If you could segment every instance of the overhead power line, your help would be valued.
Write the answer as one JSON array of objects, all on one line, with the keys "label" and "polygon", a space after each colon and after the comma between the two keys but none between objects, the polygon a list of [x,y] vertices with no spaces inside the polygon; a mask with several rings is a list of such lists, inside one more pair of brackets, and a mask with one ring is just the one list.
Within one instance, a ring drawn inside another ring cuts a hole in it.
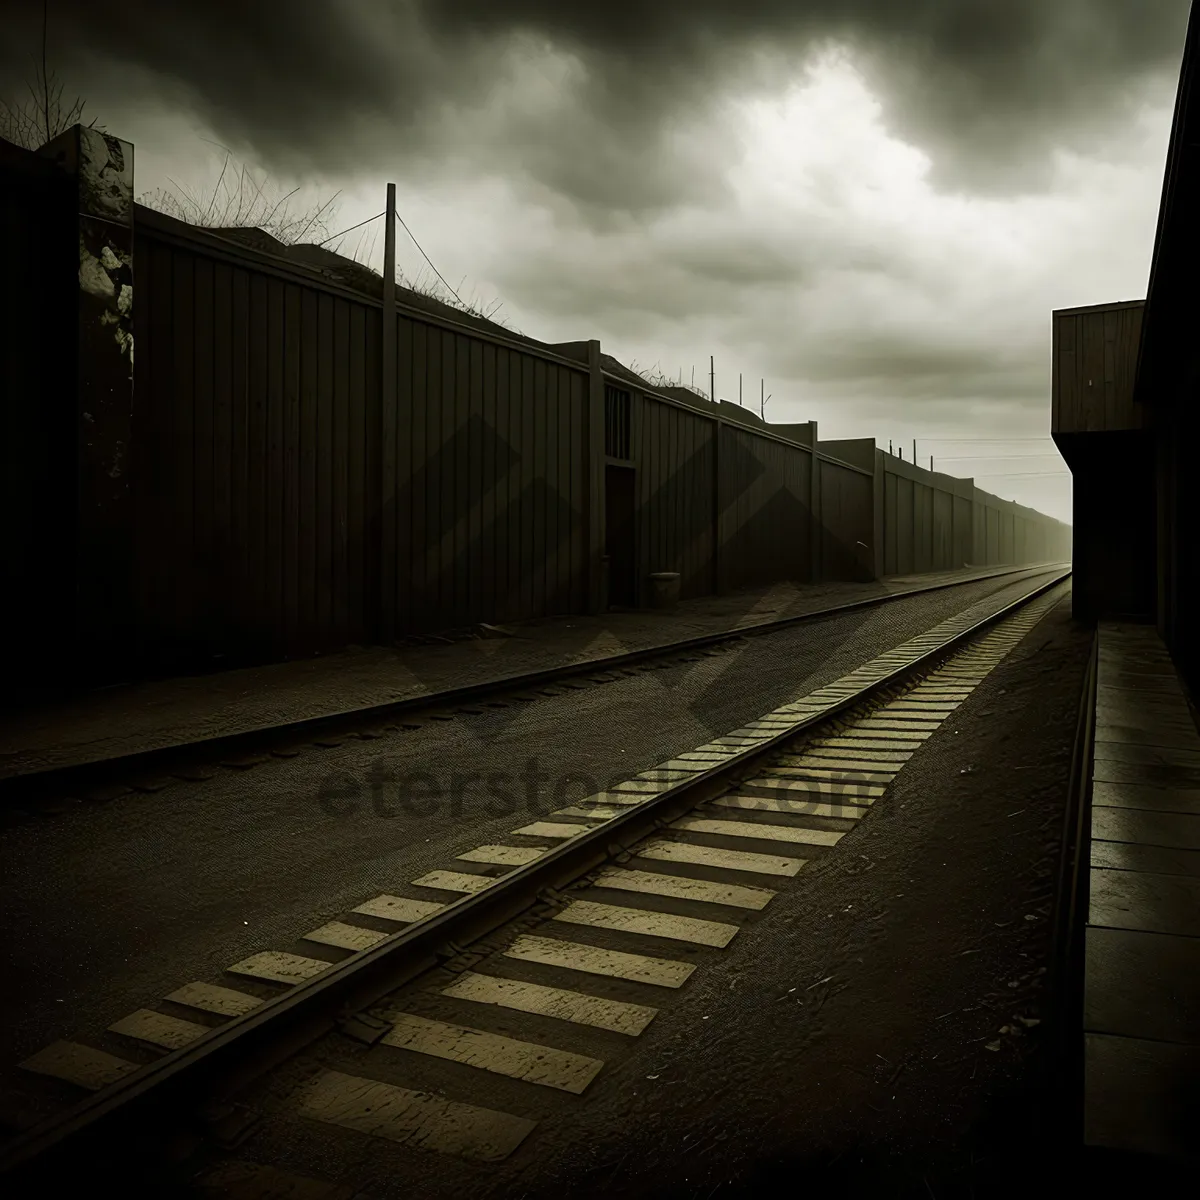
[{"label": "overhead power line", "polygon": [[454,288],[451,287],[434,265],[406,224],[397,211],[396,218],[435,274],[447,289],[452,293],[461,305],[463,302]]},{"label": "overhead power line", "polygon": [[323,246],[329,242],[348,233],[384,216],[385,214],[381,212],[333,235],[316,244],[319,246]]},{"label": "overhead power line", "polygon": [[1043,454],[1016,455],[1010,456],[974,455],[962,456],[939,455],[939,462],[954,462],[977,461],[997,462],[1002,461],[1030,461],[1039,457],[1059,457],[1056,452],[1047,452]]},{"label": "overhead power line", "polygon": [[1060,478],[1069,480],[1073,478],[1070,472],[1046,471],[1044,472],[1010,472],[976,473],[971,477],[976,478],[999,478],[1022,477],[1035,477],[1035,476]]}]

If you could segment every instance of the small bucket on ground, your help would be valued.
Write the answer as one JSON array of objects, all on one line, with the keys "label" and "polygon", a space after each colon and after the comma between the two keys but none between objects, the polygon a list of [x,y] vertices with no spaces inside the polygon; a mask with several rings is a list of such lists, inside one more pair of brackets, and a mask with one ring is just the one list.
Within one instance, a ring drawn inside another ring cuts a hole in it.
[{"label": "small bucket on ground", "polygon": [[680,594],[680,574],[675,572],[657,572],[649,575],[651,608],[658,610],[671,610],[677,605]]}]

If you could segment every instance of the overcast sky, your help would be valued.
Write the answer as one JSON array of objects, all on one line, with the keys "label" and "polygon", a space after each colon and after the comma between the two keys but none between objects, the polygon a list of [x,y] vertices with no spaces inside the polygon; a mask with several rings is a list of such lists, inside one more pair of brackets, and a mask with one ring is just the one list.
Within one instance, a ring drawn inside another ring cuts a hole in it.
[{"label": "overcast sky", "polygon": [[[989,490],[1069,520],[1070,478],[1048,438],[1051,309],[1144,297],[1188,0],[310,0],[173,0],[48,0],[48,63],[107,130],[136,144],[137,189],[212,189],[228,147],[278,194],[300,182],[300,208],[340,191],[330,233],[380,212],[387,181],[397,182],[400,213],[442,276],[514,328],[547,342],[598,337],[608,354],[707,387],[709,355],[715,356],[717,395],[756,403],[765,378],[768,420],[819,420],[822,436],[888,439]],[[3,91],[12,95],[42,44],[37,0],[2,0],[11,35],[0,50]],[[346,237],[341,248],[379,266],[383,239],[378,220]],[[432,278],[421,255],[400,231],[397,260],[404,276]]]}]

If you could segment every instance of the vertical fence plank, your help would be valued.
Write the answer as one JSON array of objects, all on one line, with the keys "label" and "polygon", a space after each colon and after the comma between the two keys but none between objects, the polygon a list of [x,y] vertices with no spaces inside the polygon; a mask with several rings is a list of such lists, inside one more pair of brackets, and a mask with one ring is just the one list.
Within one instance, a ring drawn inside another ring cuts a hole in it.
[{"label": "vertical fence plank", "polygon": [[270,540],[268,532],[268,490],[275,450],[269,441],[268,430],[272,378],[278,378],[278,365],[272,370],[272,340],[269,326],[270,290],[267,278],[256,271],[248,276],[248,388],[246,553],[249,574],[248,591],[248,623],[259,657],[273,653],[273,592],[270,585]]},{"label": "vertical fence plank", "polygon": [[394,425],[391,434],[393,444],[392,539],[389,544],[392,561],[389,569],[388,594],[394,615],[392,627],[396,636],[409,632],[412,620],[410,575],[413,540],[412,515],[412,495],[414,487],[413,445],[413,414],[417,398],[414,386],[414,321],[402,316],[398,323],[396,344],[395,401]]},{"label": "vertical fence plank", "polygon": [[318,295],[306,287],[301,295],[299,482],[298,590],[299,640],[297,650],[317,644],[318,634],[316,592],[317,560],[317,518],[318,366],[320,349],[318,338]]},{"label": "vertical fence plank", "polygon": [[366,334],[368,310],[356,304],[348,314],[347,368],[348,372],[346,472],[347,482],[347,549],[348,600],[356,642],[369,640],[364,539],[367,521],[365,490],[366,482],[367,349]]},{"label": "vertical fence plank", "polygon": [[252,600],[253,568],[248,550],[251,531],[249,523],[249,439],[250,417],[249,369],[249,276],[245,270],[236,267],[230,277],[230,327],[231,341],[230,364],[230,536],[232,544],[229,550],[234,591],[229,604],[231,625],[230,644],[236,645],[239,656],[253,655],[254,614]]},{"label": "vertical fence plank", "polygon": [[226,262],[214,263],[212,304],[213,320],[212,345],[212,544],[208,574],[212,589],[211,606],[213,625],[210,651],[218,652],[231,645],[231,637],[237,626],[234,612],[239,583],[236,572],[236,554],[233,527],[233,399],[232,358],[233,346],[232,269]]},{"label": "vertical fence plank", "polygon": [[323,649],[345,645],[344,631],[333,625],[333,522],[334,464],[333,460],[334,426],[333,394],[334,382],[334,298],[327,294],[318,294],[317,300],[316,374],[315,497],[315,643]]},{"label": "vertical fence plank", "polygon": [[283,622],[288,652],[294,652],[302,643],[302,610],[300,604],[300,523],[302,480],[301,471],[302,290],[294,284],[284,284],[284,415],[283,438],[282,595]]},{"label": "vertical fence plank", "polygon": [[332,626],[341,642],[352,643],[359,639],[357,622],[352,620],[349,599],[347,528],[349,515],[348,511],[350,373],[350,306],[344,299],[338,298],[333,301],[332,328],[332,488],[330,565],[332,580]]},{"label": "vertical fence plank", "polygon": [[436,334],[424,322],[414,322],[413,331],[411,468],[413,483],[410,493],[411,547],[405,582],[409,597],[412,632],[424,628],[429,621],[428,566],[430,547],[429,524],[429,505],[431,485],[429,470],[429,440],[431,383],[430,363],[436,356]]}]

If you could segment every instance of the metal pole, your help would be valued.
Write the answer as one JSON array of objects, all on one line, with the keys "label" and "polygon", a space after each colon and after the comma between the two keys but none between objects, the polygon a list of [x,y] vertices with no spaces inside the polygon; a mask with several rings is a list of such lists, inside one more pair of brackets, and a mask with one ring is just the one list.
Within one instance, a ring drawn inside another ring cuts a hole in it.
[{"label": "metal pole", "polygon": [[738,401],[740,407],[743,403],[742,384],[742,373],[739,373],[739,399]]},{"label": "metal pole", "polygon": [[710,355],[710,398],[714,403],[716,402],[715,387],[715,374],[713,364],[713,356]]},{"label": "metal pole", "polygon": [[913,440],[913,451],[912,462],[915,467],[917,460],[917,445],[915,437]]}]

